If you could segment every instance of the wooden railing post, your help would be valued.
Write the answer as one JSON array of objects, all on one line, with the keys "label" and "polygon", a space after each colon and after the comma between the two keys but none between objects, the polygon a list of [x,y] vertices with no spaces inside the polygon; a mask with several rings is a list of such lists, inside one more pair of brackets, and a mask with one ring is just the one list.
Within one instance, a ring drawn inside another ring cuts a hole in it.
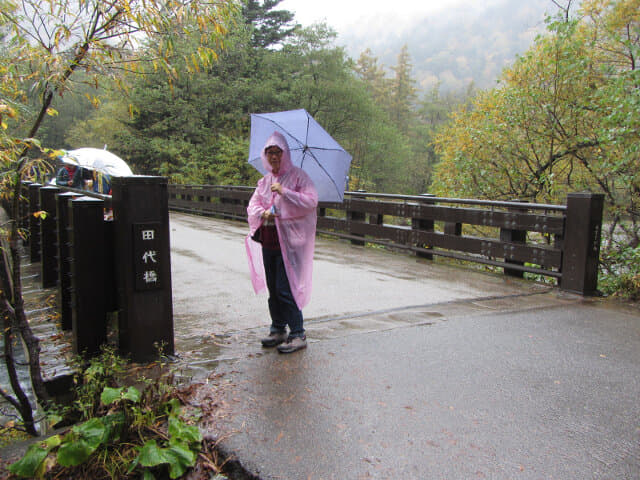
[{"label": "wooden railing post", "polygon": [[[347,209],[346,213],[346,217],[349,224],[349,234],[351,235],[364,237],[364,235],[357,234],[354,230],[353,225],[354,222],[359,222],[361,223],[366,221],[366,215],[364,212],[356,211],[352,209]],[[365,240],[359,240],[351,239],[351,244],[361,246],[365,245]],[[367,193],[363,190],[358,190],[357,193]],[[352,198],[359,198],[352,194]]]},{"label": "wooden railing post", "polygon": [[[513,243],[526,243],[527,237],[527,231],[523,230],[504,228],[500,228],[500,240],[503,241]],[[523,278],[524,276],[524,272],[519,270],[504,268],[504,274],[508,276]],[[515,207],[508,209],[514,212],[513,216],[514,220],[517,216],[517,212],[526,212],[527,208],[525,207],[521,208]],[[511,263],[515,265],[524,265],[524,262],[515,261],[508,258],[507,257],[508,252],[505,251],[505,263]],[[512,221],[514,227],[515,225],[515,220]]]},{"label": "wooden railing post", "polygon": [[445,222],[444,227],[444,233],[448,235],[459,236],[463,235],[462,234],[462,225],[461,223],[453,222]]},{"label": "wooden railing post", "polygon": [[58,279],[57,240],[57,224],[56,219],[57,215],[56,196],[60,191],[57,187],[51,186],[46,186],[39,189],[40,199],[40,209],[46,212],[41,220],[40,227],[41,261],[41,280],[43,288],[50,288],[56,286]]},{"label": "wooden railing post", "polygon": [[[435,223],[433,219],[415,218],[411,218],[411,224],[412,230],[415,230],[429,232],[434,232],[435,227]],[[433,260],[433,255],[431,254],[418,251],[416,252],[416,256],[430,260]],[[429,246],[421,243],[416,243],[416,247],[429,249]],[[420,195],[425,198],[433,197],[436,195],[424,193]],[[428,201],[424,202],[420,201],[422,202],[416,206],[420,211],[422,203],[434,203]]]},{"label": "wooden railing post", "polygon": [[133,176],[129,177],[114,177],[112,202],[114,214],[115,262],[117,266],[119,342],[121,351],[130,354],[134,361],[145,361],[157,358],[161,347],[164,355],[174,355],[174,339],[171,278],[167,178],[161,177]]},{"label": "wooden railing post", "polygon": [[73,306],[72,283],[72,267],[70,243],[71,217],[71,205],[70,201],[79,196],[79,194],[69,192],[57,194],[57,211],[58,255],[58,292],[62,329],[65,330],[71,330],[73,325]]},{"label": "wooden railing post", "polygon": [[90,357],[99,354],[100,348],[106,341],[106,327],[104,267],[103,255],[105,251],[103,225],[104,221],[104,201],[84,196],[71,200],[71,239],[70,244],[72,255],[72,285],[73,311],[72,315],[73,345],[75,353]]},{"label": "wooden railing post", "polygon": [[570,193],[567,197],[567,205],[562,265],[562,276],[560,284],[560,289],[588,296],[597,294],[597,288],[601,232],[604,198],[603,194],[585,193]]},{"label": "wooden railing post", "polygon": [[376,225],[382,225],[384,224],[383,220],[385,215],[381,214],[370,214],[369,219],[369,224]]}]

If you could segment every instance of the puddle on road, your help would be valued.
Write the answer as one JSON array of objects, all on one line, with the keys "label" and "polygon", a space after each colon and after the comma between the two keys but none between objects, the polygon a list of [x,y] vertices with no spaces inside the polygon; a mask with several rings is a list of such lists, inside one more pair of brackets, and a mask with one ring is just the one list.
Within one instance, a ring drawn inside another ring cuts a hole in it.
[{"label": "puddle on road", "polygon": [[219,322],[212,321],[210,315],[174,315],[175,352],[178,359],[175,366],[179,377],[192,381],[205,379],[223,362],[232,362],[241,358],[257,357],[263,354],[259,341],[259,336],[264,332],[264,328],[235,331],[228,331],[229,326]]},{"label": "puddle on road", "polygon": [[196,260],[203,263],[208,263],[208,259],[196,254],[195,252],[191,250],[187,250],[183,249],[174,248],[170,251],[172,255],[179,255]]},{"label": "puddle on road", "polygon": [[209,334],[200,336],[192,333],[187,337],[180,336],[180,332],[176,332],[175,345],[175,352],[178,359],[176,363],[175,368],[178,373],[177,376],[187,381],[206,377],[217,368],[224,351],[225,346],[217,336]]}]

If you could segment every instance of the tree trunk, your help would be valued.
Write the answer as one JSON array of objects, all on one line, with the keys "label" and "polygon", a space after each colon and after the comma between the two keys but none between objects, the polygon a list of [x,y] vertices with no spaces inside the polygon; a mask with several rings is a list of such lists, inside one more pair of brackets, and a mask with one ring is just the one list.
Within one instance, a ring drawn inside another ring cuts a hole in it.
[{"label": "tree trunk", "polygon": [[[11,327],[13,314],[5,309],[3,313],[4,339],[4,353],[5,363],[12,389],[17,398],[15,399],[2,390],[2,396],[11,403],[21,416],[26,432],[33,436],[38,436],[33,417],[33,409],[19,381],[16,369],[16,364],[13,349],[13,332]],[[7,299],[3,298],[3,304]]]},{"label": "tree trunk", "polygon": [[32,385],[37,398],[42,405],[47,405],[49,398],[42,377],[40,365],[40,341],[33,333],[28,323],[24,309],[24,301],[22,293],[21,260],[18,245],[18,226],[17,218],[19,214],[19,205],[21,190],[21,172],[24,161],[20,161],[16,172],[11,215],[11,228],[9,236],[9,247],[12,265],[6,265],[7,259],[3,254],[2,259],[2,269],[6,272],[11,272],[12,288],[11,292],[12,296],[10,300],[13,307],[13,314],[14,326],[21,336],[26,346],[27,350]]},{"label": "tree trunk", "polygon": [[47,405],[49,398],[42,377],[40,363],[40,342],[31,329],[24,310],[24,302],[22,293],[21,260],[18,245],[18,225],[19,205],[21,190],[21,172],[24,161],[20,160],[15,171],[11,212],[7,212],[10,216],[8,233],[3,242],[3,251],[0,255],[0,277],[2,292],[0,296],[2,303],[0,307],[3,315],[5,342],[5,361],[12,388],[17,398],[13,403],[10,399],[10,395],[3,391],[3,396],[19,411],[26,428],[30,434],[36,435],[33,419],[33,410],[18,381],[13,353],[11,338],[14,332],[19,333],[27,350],[30,376],[33,389],[37,399],[41,405]]}]

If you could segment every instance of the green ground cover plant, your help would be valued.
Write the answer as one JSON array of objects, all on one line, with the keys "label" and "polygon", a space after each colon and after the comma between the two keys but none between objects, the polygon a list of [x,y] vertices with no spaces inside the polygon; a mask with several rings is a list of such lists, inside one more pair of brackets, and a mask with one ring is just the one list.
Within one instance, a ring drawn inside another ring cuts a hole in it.
[{"label": "green ground cover plant", "polygon": [[160,363],[153,366],[154,378],[150,379],[143,376],[132,377],[126,362],[116,354],[112,347],[105,347],[101,355],[91,361],[77,378],[73,401],[69,405],[53,407],[50,411],[50,420],[59,430],[61,425],[68,425],[62,431],[31,445],[24,456],[10,466],[10,472],[20,478],[72,478],[113,479],[140,478],[147,480],[158,478],[180,478],[196,464],[202,445],[202,435],[195,423],[196,417],[184,415],[177,387],[173,384],[171,372]]}]

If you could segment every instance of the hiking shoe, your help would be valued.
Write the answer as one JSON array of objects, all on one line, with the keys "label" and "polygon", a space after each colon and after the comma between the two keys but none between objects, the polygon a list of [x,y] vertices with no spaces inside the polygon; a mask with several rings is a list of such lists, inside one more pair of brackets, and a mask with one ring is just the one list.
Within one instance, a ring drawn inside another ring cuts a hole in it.
[{"label": "hiking shoe", "polygon": [[286,332],[279,333],[271,333],[265,338],[261,339],[262,346],[268,348],[275,347],[287,341],[288,337]]},{"label": "hiking shoe", "polygon": [[299,350],[303,349],[307,347],[306,336],[301,337],[295,336],[297,337],[289,337],[286,342],[278,346],[277,348],[280,353],[292,353]]}]

